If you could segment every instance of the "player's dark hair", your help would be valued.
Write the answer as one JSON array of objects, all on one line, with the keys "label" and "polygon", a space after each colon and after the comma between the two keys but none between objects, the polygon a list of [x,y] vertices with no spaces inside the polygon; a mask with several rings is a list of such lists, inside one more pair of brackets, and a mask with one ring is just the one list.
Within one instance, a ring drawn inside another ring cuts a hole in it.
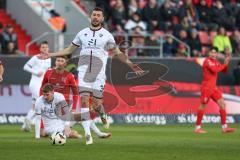
[{"label": "player's dark hair", "polygon": [[50,92],[54,90],[54,86],[51,84],[48,83],[44,85],[42,89],[42,92],[45,93],[46,93]]},{"label": "player's dark hair", "polygon": [[211,48],[210,46],[210,51],[215,50],[217,52],[218,52],[218,48],[214,46],[212,46]]},{"label": "player's dark hair", "polygon": [[95,11],[101,11],[104,17],[104,10],[103,9],[99,7],[95,7],[92,11],[92,12]]},{"label": "player's dark hair", "polygon": [[56,59],[58,58],[62,58],[68,61],[69,59],[69,57],[67,56],[57,56]]},{"label": "player's dark hair", "polygon": [[46,41],[42,41],[40,45],[46,44],[47,46],[48,44],[48,42]]}]

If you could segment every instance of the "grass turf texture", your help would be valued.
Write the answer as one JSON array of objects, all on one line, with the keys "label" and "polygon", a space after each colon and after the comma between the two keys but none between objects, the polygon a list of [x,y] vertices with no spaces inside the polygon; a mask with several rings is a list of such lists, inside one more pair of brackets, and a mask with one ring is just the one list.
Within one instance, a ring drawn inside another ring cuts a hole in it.
[{"label": "grass turf texture", "polygon": [[[14,125],[0,125],[0,160],[56,160],[76,160],[80,159],[85,160],[126,160],[130,159],[141,160],[153,160],[157,159],[162,160],[219,160],[230,160],[239,159],[240,155],[240,132],[238,131],[232,134],[221,134],[219,125],[204,125],[204,128],[209,132],[204,135],[193,134],[193,125],[179,125],[157,126],[111,126],[110,130],[113,134],[112,138],[108,139],[100,139],[94,136],[94,144],[90,146],[86,146],[84,140],[71,139],[67,139],[67,143],[63,146],[52,146],[48,138],[44,138],[39,140],[34,140],[34,132],[26,133],[20,132],[20,126]],[[75,126],[76,129],[83,133],[83,131],[79,126]]]}]

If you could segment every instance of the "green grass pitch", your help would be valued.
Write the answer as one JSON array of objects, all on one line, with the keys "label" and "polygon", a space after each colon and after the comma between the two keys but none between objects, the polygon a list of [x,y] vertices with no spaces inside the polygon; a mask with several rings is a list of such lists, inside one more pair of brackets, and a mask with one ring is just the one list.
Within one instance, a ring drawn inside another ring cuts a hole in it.
[{"label": "green grass pitch", "polygon": [[[178,125],[156,126],[137,126],[123,125],[119,126],[113,125],[110,129],[113,135],[110,139],[100,139],[94,136],[94,144],[90,146],[86,146],[84,140],[71,139],[67,139],[67,143],[63,146],[52,146],[48,138],[44,138],[39,140],[34,140],[34,132],[26,133],[20,132],[20,126],[16,125],[0,125],[0,160],[131,160],[210,160],[240,160],[240,130],[232,134],[222,134],[220,131],[220,125],[204,125],[204,128],[209,132],[204,135],[197,135],[193,133],[193,125]],[[79,126],[75,126],[76,129],[83,133],[83,131]],[[234,125],[234,127],[238,127],[238,125]]]}]

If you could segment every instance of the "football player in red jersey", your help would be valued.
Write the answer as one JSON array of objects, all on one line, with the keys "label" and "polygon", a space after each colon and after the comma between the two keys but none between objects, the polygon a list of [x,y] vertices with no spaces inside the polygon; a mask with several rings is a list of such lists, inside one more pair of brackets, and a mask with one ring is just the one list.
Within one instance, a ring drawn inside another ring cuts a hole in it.
[{"label": "football player in red jersey", "polygon": [[4,67],[3,66],[1,60],[0,63],[0,82],[4,81],[3,80]]},{"label": "football player in red jersey", "polygon": [[214,100],[218,105],[220,108],[220,113],[222,128],[222,133],[228,133],[233,132],[236,130],[234,128],[230,128],[226,123],[226,109],[224,99],[223,99],[221,91],[217,88],[216,84],[219,71],[220,72],[227,72],[229,61],[230,63],[230,57],[228,54],[224,62],[224,64],[222,64],[215,58],[217,58],[218,50],[216,47],[212,47],[209,53],[209,57],[205,59],[202,67],[203,73],[203,77],[201,89],[201,98],[200,96],[201,103],[198,110],[197,115],[196,127],[194,131],[196,133],[202,134],[207,132],[201,128],[201,122],[204,114],[204,110],[208,103],[210,99]]},{"label": "football player in red jersey", "polygon": [[[59,56],[61,57],[57,57],[55,63],[55,68],[48,69],[44,76],[42,83],[42,87],[46,85],[44,84],[52,84],[54,87],[54,91],[57,92],[62,93],[64,96],[67,102],[70,104],[70,95],[72,94],[73,103],[72,106],[71,112],[76,112],[76,109],[78,101],[78,90],[77,86],[78,86],[73,74],[65,70],[65,68],[67,64],[68,59],[67,56]],[[111,133],[109,133],[101,132],[96,126],[94,121],[90,120],[91,121],[90,125],[90,129],[91,129],[96,133],[99,138],[107,138],[111,136]],[[42,93],[39,94],[42,95]],[[44,126],[40,127],[43,128],[43,127]]]}]

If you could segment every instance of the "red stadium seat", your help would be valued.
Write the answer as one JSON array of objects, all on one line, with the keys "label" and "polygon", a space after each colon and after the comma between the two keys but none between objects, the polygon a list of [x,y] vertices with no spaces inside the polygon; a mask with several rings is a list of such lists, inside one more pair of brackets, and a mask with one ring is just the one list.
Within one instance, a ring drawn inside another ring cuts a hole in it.
[{"label": "red stadium seat", "polygon": [[203,44],[208,44],[208,46],[211,42],[209,38],[209,36],[207,32],[203,31],[199,31],[198,34],[199,34],[200,42]]}]

